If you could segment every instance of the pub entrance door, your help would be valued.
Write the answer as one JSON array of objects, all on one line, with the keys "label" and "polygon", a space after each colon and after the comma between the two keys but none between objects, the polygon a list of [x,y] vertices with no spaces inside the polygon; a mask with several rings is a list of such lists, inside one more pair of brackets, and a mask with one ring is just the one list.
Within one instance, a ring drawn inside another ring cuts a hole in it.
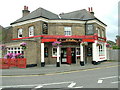
[{"label": "pub entrance door", "polygon": [[71,64],[76,63],[76,49],[74,48],[68,47],[66,48],[61,48],[61,64]]}]

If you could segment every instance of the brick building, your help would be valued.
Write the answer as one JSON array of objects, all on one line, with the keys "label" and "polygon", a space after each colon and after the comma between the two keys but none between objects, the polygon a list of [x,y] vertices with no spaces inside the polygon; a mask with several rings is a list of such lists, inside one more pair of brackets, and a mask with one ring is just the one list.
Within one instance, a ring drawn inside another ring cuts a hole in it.
[{"label": "brick building", "polygon": [[[105,24],[94,16],[94,13],[90,7],[88,11],[84,9],[67,13],[63,13],[59,15],[57,15],[49,11],[42,8],[39,8],[34,11],[30,13],[27,6],[25,6],[23,11],[23,17],[22,17],[11,24],[13,32],[12,33],[12,42],[10,43],[6,43],[7,47],[7,53],[23,53],[25,58],[27,58],[27,65],[33,66],[40,65],[43,67],[47,64],[54,64],[58,67],[62,64],[78,64],[83,65],[87,63],[90,63],[97,64],[102,61],[107,59],[106,58],[106,24]],[[27,47],[24,51],[20,46],[21,41],[27,43]],[[61,42],[60,46],[55,47],[51,44],[54,42],[57,42],[57,41]]]},{"label": "brick building", "polygon": [[119,48],[120,46],[120,36],[116,36],[117,40],[116,38],[116,44]]},{"label": "brick building", "polygon": [[[3,44],[13,42],[11,41],[12,37],[12,27],[11,26],[9,27],[4,27],[0,25],[0,44],[3,45]],[[0,50],[0,58],[2,58],[4,56],[5,52],[5,51]]]}]

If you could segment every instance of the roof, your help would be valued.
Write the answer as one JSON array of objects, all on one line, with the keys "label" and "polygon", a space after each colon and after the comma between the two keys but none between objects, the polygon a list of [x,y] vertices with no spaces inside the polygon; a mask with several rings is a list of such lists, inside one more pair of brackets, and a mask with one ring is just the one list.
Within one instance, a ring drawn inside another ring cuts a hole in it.
[{"label": "roof", "polygon": [[41,8],[39,8],[27,15],[19,19],[12,23],[10,24],[12,24],[24,21],[33,19],[37,18],[42,17],[49,19],[59,19],[59,16],[58,15],[51,12],[40,7]]},{"label": "roof", "polygon": [[95,17],[95,16],[85,9],[81,9],[83,10],[72,11],[74,12],[60,14],[61,19],[76,19],[83,20],[94,19]]},{"label": "roof", "polygon": [[75,20],[94,20],[95,19],[99,21],[105,25],[107,24],[105,24],[94,16],[94,15],[90,13],[92,12],[90,12],[85,9],[75,11],[67,13],[65,13],[58,15],[51,12],[40,7],[41,8],[39,8],[27,15],[19,19],[12,23],[11,24],[11,25],[17,23],[29,20],[41,17],[48,19],[54,19],[52,20],[56,19],[60,19],[59,20],[63,19],[67,20],[65,19],[72,20],[70,19]]}]

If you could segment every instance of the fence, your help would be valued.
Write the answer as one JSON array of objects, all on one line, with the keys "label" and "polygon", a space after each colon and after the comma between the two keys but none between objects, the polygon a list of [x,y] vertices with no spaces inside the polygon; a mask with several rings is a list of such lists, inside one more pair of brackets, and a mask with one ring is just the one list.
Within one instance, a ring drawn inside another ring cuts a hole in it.
[{"label": "fence", "polygon": [[22,58],[14,59],[5,59],[1,58],[0,61],[0,69],[9,69],[11,67],[26,68],[26,58]]},{"label": "fence", "polygon": [[113,60],[120,61],[119,58],[120,60],[119,56],[120,58],[120,50],[114,49],[116,50],[109,50],[108,48],[107,53],[107,59],[109,60]]}]

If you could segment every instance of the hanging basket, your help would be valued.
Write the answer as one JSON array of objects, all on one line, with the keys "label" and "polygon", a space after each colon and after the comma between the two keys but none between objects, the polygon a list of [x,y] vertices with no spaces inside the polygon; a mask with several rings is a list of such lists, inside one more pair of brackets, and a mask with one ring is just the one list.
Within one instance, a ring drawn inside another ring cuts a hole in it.
[{"label": "hanging basket", "polygon": [[101,46],[101,44],[99,43],[95,44],[98,46]]},{"label": "hanging basket", "polygon": [[60,46],[61,47],[63,45],[59,45],[62,43],[58,41],[56,41],[52,43],[52,46],[56,47]]},{"label": "hanging basket", "polygon": [[0,44],[0,50],[4,51],[5,50],[7,49],[6,45],[2,44],[1,46]]},{"label": "hanging basket", "polygon": [[83,42],[82,45],[83,46],[87,46],[89,44],[87,42]]},{"label": "hanging basket", "polygon": [[21,48],[25,50],[26,49],[26,45],[28,45],[24,42],[20,43],[20,46],[23,47]]}]

